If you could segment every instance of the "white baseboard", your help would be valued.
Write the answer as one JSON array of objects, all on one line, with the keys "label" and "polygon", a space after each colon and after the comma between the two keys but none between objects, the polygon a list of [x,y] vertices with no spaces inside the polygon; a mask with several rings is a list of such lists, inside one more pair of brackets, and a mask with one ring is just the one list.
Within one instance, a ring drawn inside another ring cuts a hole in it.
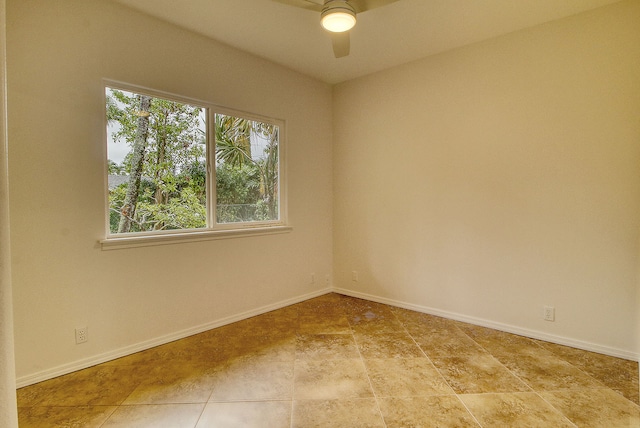
[{"label": "white baseboard", "polygon": [[269,312],[332,292],[332,288],[327,288],[248,311],[191,328],[179,331],[112,351],[86,358],[28,375],[17,378],[16,383],[18,388],[27,386],[99,364],[181,339],[219,327]]},{"label": "white baseboard", "polygon": [[593,343],[572,339],[501,323],[451,312],[445,311],[386,298],[342,288],[334,288],[333,291],[337,293],[402,308],[476,325],[540,340],[602,354],[634,361],[640,361],[640,355],[630,351],[609,347]]},{"label": "white baseboard", "polygon": [[333,292],[354,297],[442,317],[549,342],[621,358],[634,361],[639,361],[639,355],[633,352],[568,338],[487,320],[400,301],[346,289],[338,288],[327,288],[299,296],[194,327],[138,343],[122,348],[62,365],[18,378],[16,382],[18,388],[27,386],[122,357],[181,339],[219,327],[259,315],[307,300],[316,297]]}]

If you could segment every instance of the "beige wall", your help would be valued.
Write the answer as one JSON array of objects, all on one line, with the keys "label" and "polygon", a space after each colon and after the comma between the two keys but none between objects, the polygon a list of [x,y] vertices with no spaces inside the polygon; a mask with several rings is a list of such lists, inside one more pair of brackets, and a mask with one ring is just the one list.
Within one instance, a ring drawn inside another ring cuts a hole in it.
[{"label": "beige wall", "polygon": [[13,336],[13,313],[10,256],[10,248],[8,174],[7,116],[6,97],[6,69],[5,18],[6,0],[0,0],[0,156],[0,424],[7,428],[13,428],[18,426],[16,409],[14,345]]},{"label": "beige wall", "polygon": [[[244,53],[146,17],[111,2],[94,0],[7,0],[8,33],[9,144],[16,351],[18,383],[30,382],[136,346],[233,316],[317,292],[326,287],[323,280],[309,285],[310,271],[319,279],[332,274],[332,210],[331,87]],[[289,218],[294,232],[278,235],[207,241],[102,252],[97,241],[104,237],[104,133],[102,77],[212,102],[226,107],[286,120],[287,135]],[[74,328],[88,325],[89,341],[79,346],[74,343]]]},{"label": "beige wall", "polygon": [[[640,212],[640,1],[628,1],[470,46],[335,86],[334,95],[334,273],[336,286],[350,292],[414,306],[433,312],[633,358],[639,352],[636,343],[636,289]],[[556,322],[546,322],[541,318],[544,304],[556,307]],[[359,282],[352,281],[351,271],[358,271]]]}]

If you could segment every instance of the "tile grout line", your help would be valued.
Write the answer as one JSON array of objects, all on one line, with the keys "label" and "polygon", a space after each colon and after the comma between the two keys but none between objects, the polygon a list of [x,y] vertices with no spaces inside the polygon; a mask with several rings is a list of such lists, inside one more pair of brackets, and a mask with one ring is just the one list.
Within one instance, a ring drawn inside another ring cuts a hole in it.
[{"label": "tile grout line", "polygon": [[202,409],[194,426],[194,428],[198,428],[197,427],[201,420],[204,413],[210,402],[211,397],[215,388],[211,388],[211,389]]},{"label": "tile grout line", "polygon": [[379,415],[382,421],[384,428],[387,428],[387,424],[381,409],[380,402],[372,383],[367,366],[360,350],[355,334],[354,330],[348,315],[347,314],[347,319],[349,323],[351,334],[353,340],[361,362],[365,370],[365,375],[367,376],[367,380],[371,389],[376,406]]},{"label": "tile grout line", "polygon": [[[513,376],[530,390],[530,392],[535,392],[532,386],[515,373],[504,364],[491,352],[483,346],[461,329],[456,326],[460,331],[464,334],[478,346],[485,351],[488,355]],[[523,391],[514,391],[517,392],[525,392]]]},{"label": "tile grout line", "polygon": [[534,391],[535,394],[552,408],[558,412],[560,414],[572,425],[577,428],[579,427],[566,415],[559,409],[545,399],[538,391]]},{"label": "tile grout line", "polygon": [[[512,375],[525,385],[530,389],[529,393],[533,393],[541,399],[565,419],[573,426],[577,428],[577,425],[574,424],[564,412],[554,406],[541,396],[537,390],[533,388],[530,384],[523,379],[506,366],[487,349],[479,343],[472,337],[463,330],[457,326],[455,327],[464,334],[477,345],[483,349],[486,352]],[[545,350],[546,349],[534,341],[533,343],[541,349]],[[555,355],[556,354],[550,351],[549,352]],[[511,392],[515,394],[519,392]]]},{"label": "tile grout line", "polygon": [[436,371],[440,377],[451,390],[454,394],[456,398],[462,405],[475,422],[477,423],[480,428],[483,428],[483,426],[480,422],[467,406],[464,402],[459,396],[440,371],[435,365],[431,359],[417,342],[414,337],[414,336],[406,327],[405,323],[400,320],[394,310],[394,315],[400,323],[413,342],[418,348]]},{"label": "tile grout line", "polygon": [[[134,388],[132,388],[128,395],[122,399],[123,400],[118,403],[120,404],[115,405],[115,409],[111,413],[100,426],[103,427],[113,416],[115,414],[123,407],[123,403],[125,403],[128,398],[132,395],[135,390],[143,384],[144,380],[140,380],[140,382],[138,382]],[[77,407],[79,406],[75,406],[73,407]]]},{"label": "tile grout line", "polygon": [[115,408],[109,415],[105,420],[105,421],[101,423],[99,428],[104,427],[105,425],[112,416],[117,410],[120,406],[120,405],[116,406],[115,407]]}]

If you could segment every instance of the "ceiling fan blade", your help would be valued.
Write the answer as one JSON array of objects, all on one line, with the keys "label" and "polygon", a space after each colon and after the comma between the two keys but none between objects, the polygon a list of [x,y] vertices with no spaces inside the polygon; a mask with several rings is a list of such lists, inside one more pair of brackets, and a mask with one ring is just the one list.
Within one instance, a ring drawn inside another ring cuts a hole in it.
[{"label": "ceiling fan blade", "polygon": [[331,38],[335,57],[338,58],[344,57],[349,55],[350,47],[350,36],[348,30],[347,32],[335,33],[331,33]]},{"label": "ceiling fan blade", "polygon": [[272,0],[275,2],[304,9],[318,12],[322,11],[323,4],[323,0]]},{"label": "ceiling fan blade", "polygon": [[349,4],[355,9],[357,13],[365,12],[365,11],[388,5],[399,0],[348,0]]}]

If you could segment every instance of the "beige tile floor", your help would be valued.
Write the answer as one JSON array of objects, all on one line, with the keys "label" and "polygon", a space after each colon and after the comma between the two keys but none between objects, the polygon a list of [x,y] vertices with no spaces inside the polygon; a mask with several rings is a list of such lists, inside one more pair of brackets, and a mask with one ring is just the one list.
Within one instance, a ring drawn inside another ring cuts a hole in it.
[{"label": "beige tile floor", "polygon": [[18,390],[20,427],[198,427],[343,427],[640,427],[637,363],[335,294],[330,294],[311,300]]}]

